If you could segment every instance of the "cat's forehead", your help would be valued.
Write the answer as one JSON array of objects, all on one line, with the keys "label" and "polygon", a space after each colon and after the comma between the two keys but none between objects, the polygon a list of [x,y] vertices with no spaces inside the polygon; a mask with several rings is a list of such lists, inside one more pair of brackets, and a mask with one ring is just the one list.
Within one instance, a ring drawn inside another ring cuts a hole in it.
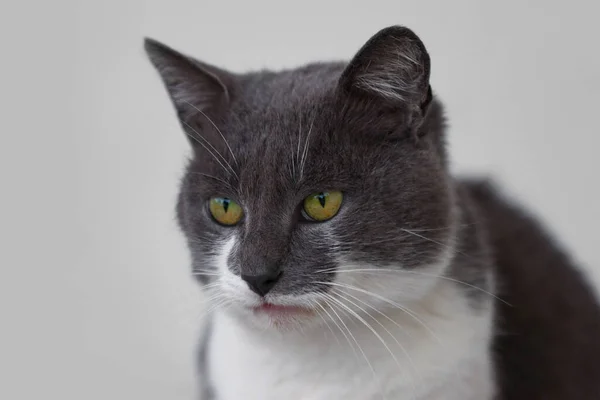
[{"label": "cat's forehead", "polygon": [[268,106],[272,107],[285,106],[289,103],[301,102],[320,95],[336,86],[346,63],[313,63],[302,67],[275,72],[269,71],[252,72],[241,76],[239,80],[239,93],[241,101],[257,107]]},{"label": "cat's forehead", "polygon": [[315,141],[328,123],[328,117],[331,113],[331,102],[342,67],[336,65],[325,64],[277,73],[261,73],[249,74],[239,90],[230,110],[226,123],[226,130],[233,141],[238,142],[240,151],[254,155],[272,153],[276,156],[292,151],[297,151],[299,146],[304,146],[304,141],[311,139]]},{"label": "cat's forehead", "polygon": [[[304,182],[310,182],[316,187],[322,182],[328,183],[346,179],[352,174],[357,175],[361,170],[361,160],[368,157],[362,146],[353,141],[347,131],[348,123],[354,130],[363,125],[359,117],[346,122],[343,112],[343,104],[338,104],[336,90],[344,67],[343,63],[312,64],[302,68],[280,72],[266,72],[252,73],[242,76],[240,84],[232,95],[230,107],[224,120],[217,121],[226,141],[218,135],[213,135],[218,150],[228,158],[230,153],[236,157],[229,160],[239,172],[240,182],[232,182],[251,194],[256,190],[263,197],[268,194],[296,190]],[[210,172],[221,175],[227,172],[214,157],[210,157],[201,149],[199,163],[212,165]],[[236,176],[232,174],[224,178],[235,180]]]},{"label": "cat's forehead", "polygon": [[275,72],[266,71],[247,74],[241,77],[235,94],[230,112],[230,116],[233,121],[254,129],[271,126],[275,128],[285,125],[301,124],[303,118],[307,125],[325,99],[331,96],[336,87],[343,68],[343,63],[323,63],[321,64],[313,64],[300,68]]}]

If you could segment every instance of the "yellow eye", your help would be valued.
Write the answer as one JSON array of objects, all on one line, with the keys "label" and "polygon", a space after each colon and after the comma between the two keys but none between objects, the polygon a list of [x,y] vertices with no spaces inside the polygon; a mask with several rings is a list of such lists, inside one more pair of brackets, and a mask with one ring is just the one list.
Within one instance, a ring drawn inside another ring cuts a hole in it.
[{"label": "yellow eye", "polygon": [[317,221],[325,221],[334,217],[339,210],[343,199],[342,193],[338,191],[334,191],[330,192],[321,192],[312,194],[305,199],[303,205],[304,213],[311,219]]},{"label": "yellow eye", "polygon": [[218,222],[223,225],[231,226],[237,224],[241,219],[243,215],[243,211],[241,207],[235,202],[227,198],[215,197],[210,199],[209,206],[210,211],[213,218]]}]

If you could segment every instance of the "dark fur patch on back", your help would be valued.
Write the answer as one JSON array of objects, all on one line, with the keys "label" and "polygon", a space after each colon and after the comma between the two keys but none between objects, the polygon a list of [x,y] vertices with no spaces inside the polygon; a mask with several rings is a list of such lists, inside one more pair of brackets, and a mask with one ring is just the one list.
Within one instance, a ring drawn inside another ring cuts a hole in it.
[{"label": "dark fur patch on back", "polygon": [[569,258],[535,220],[499,197],[489,184],[482,182],[472,182],[467,185],[471,194],[482,211],[484,219],[489,229],[490,242],[496,266],[496,274],[499,281],[499,296],[509,302],[511,306],[498,302],[496,336],[494,346],[501,399],[512,400],[600,400],[600,308],[594,292],[581,272],[573,266]]}]

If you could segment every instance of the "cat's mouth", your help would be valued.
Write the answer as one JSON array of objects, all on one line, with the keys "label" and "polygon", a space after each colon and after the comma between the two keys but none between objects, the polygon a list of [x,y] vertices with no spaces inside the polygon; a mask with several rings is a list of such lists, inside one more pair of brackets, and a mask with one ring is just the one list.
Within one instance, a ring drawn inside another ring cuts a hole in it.
[{"label": "cat's mouth", "polygon": [[314,310],[310,308],[300,306],[288,305],[281,305],[265,302],[259,305],[252,308],[254,313],[258,314],[267,315],[273,317],[279,317],[306,316],[314,314]]}]

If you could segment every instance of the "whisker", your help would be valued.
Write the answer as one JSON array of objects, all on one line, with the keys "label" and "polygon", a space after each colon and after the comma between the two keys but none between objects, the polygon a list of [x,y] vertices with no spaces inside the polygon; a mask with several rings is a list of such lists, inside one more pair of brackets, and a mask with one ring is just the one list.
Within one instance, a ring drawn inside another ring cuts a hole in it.
[{"label": "whisker", "polygon": [[[338,344],[339,345],[341,346],[341,344],[337,336],[334,332],[331,326],[327,321],[323,315],[319,311],[315,309],[315,310],[320,317],[326,325],[334,338]],[[325,312],[327,312],[322,305],[319,302],[315,303],[315,304],[319,307]],[[331,317],[328,313],[328,315],[331,320]]]},{"label": "whisker", "polygon": [[225,163],[229,168],[229,169],[225,167],[217,157],[204,143],[199,140],[194,136],[186,132],[185,133],[190,137],[203,146],[219,164],[228,174],[231,172],[239,179],[238,175],[235,171],[222,155],[213,147],[207,139],[206,139],[190,125],[184,121],[182,122],[202,139],[222,158]]},{"label": "whisker", "polygon": [[315,271],[315,273],[333,273],[338,271],[342,271],[338,268],[340,267],[329,267],[331,268],[327,268]]},{"label": "whisker", "polygon": [[409,229],[413,232],[421,232],[434,231],[451,230],[451,229],[467,227],[478,225],[481,223],[479,222],[474,222],[470,223],[464,224],[451,225],[446,227],[434,228],[414,229]]},{"label": "whisker", "polygon": [[215,273],[219,272],[215,269],[211,269],[199,267],[193,267],[192,270],[192,272],[208,272],[217,274]]},{"label": "whisker", "polygon": [[213,305],[206,310],[205,315],[209,315],[213,313],[218,309],[224,306],[224,305],[231,304],[231,300],[225,298],[221,298],[218,302],[213,303]]},{"label": "whisker", "polygon": [[300,179],[302,179],[304,167],[306,162],[307,156],[308,158],[309,141],[313,127],[316,116],[315,115],[312,122],[307,135],[305,143],[301,162],[300,173]]},{"label": "whisker", "polygon": [[220,130],[209,116],[200,109],[198,108],[194,105],[184,100],[187,104],[191,106],[204,116],[212,125],[217,131],[225,143],[231,154],[233,159],[237,166],[238,165],[239,165],[231,148],[228,142],[225,137]]},{"label": "whisker", "polygon": [[[219,285],[222,283],[218,280],[215,281],[203,286],[202,287],[203,290],[208,293],[212,291],[210,289],[220,286]],[[222,294],[219,292],[215,293],[213,294]]]},{"label": "whisker", "polygon": [[[335,314],[340,322],[344,327],[349,335],[352,339],[361,353],[373,375],[375,380],[380,384],[380,382],[374,369],[366,354],[355,337],[339,315],[335,310],[336,307],[340,312],[344,310],[330,301],[332,300],[325,300],[330,307],[330,308]],[[331,299],[332,297],[326,293],[322,292],[321,295],[327,298]],[[381,392],[382,398],[385,399],[385,395]]]},{"label": "whisker", "polygon": [[460,280],[440,275],[411,270],[382,268],[362,269],[363,268],[355,269],[345,269],[331,268],[333,269],[315,271],[321,273],[346,273],[350,272],[369,273],[374,273],[378,272],[387,273],[397,273],[412,274],[426,276],[444,280],[464,285],[488,295],[513,308],[512,304],[492,293],[480,287]]},{"label": "whisker", "polygon": [[449,249],[468,258],[474,258],[469,255],[460,251],[455,249],[454,247],[432,239],[414,232],[410,230],[403,228],[400,229],[405,232],[420,238],[431,242],[437,244],[441,246]]},{"label": "whisker", "polygon": [[[361,241],[361,246],[370,246],[388,243],[402,244],[407,241],[405,240],[415,235],[409,234],[402,235],[397,235],[379,239],[375,240],[365,240]],[[354,240],[356,238],[349,234],[337,234],[335,239],[345,239],[345,238]],[[355,251],[354,247],[352,243],[345,244],[341,242],[340,247]]]},{"label": "whisker", "polygon": [[366,302],[355,296],[345,291],[336,288],[332,288],[332,290],[338,292],[338,293],[342,293],[352,298],[361,303],[367,307],[371,309],[401,329],[403,333],[412,338],[412,334],[411,334],[403,327],[387,315],[381,311]]},{"label": "whisker", "polygon": [[206,294],[209,296],[204,299],[205,303],[210,303],[220,298],[226,298],[223,294],[219,292],[215,293],[210,293],[213,288],[217,287],[221,283],[217,282],[213,282],[213,283],[207,285],[201,290],[203,290],[208,293]]},{"label": "whisker", "polygon": [[221,302],[208,310],[207,311],[205,314],[205,315],[209,315],[213,314],[218,311],[224,310],[226,306],[229,306],[233,304],[231,301],[229,301],[225,300]]},{"label": "whisker", "polygon": [[226,185],[231,188],[232,188],[231,184],[228,182],[220,178],[204,173],[199,172],[191,171],[190,174],[199,175],[218,181]]},{"label": "whisker", "polygon": [[[331,295],[326,293],[322,294],[327,297],[332,301],[336,303],[350,315],[353,316],[369,329],[381,342],[386,349],[387,349],[391,356],[400,368],[400,365],[398,361],[391,350],[383,339],[370,324],[369,324],[353,310],[342,302]],[[386,398],[382,391],[382,397]],[[371,365],[374,374],[376,374],[374,370]],[[366,360],[366,354],[365,357]]]},{"label": "whisker", "polygon": [[211,272],[199,271],[194,271],[193,270],[192,275],[197,276],[220,276],[220,274]]},{"label": "whisker", "polygon": [[[357,352],[349,337],[346,333],[341,327],[338,323],[335,318],[333,318],[326,308],[319,304],[318,304],[321,308],[330,318],[346,339],[352,350],[357,360],[360,359]],[[326,298],[322,297],[323,301],[328,305],[331,310],[348,331],[349,333],[349,330],[330,303]]]},{"label": "whisker", "polygon": [[399,309],[404,312],[410,316],[424,327],[439,344],[442,344],[442,342],[436,334],[417,316],[410,309],[384,297],[363,289],[354,286],[331,282],[315,282],[315,283],[332,286],[336,286],[360,292],[369,295],[387,303]]},{"label": "whisker", "polygon": [[296,152],[296,162],[299,164],[297,165],[299,168],[300,154],[300,147],[302,136],[302,115],[300,112],[299,119],[299,123],[298,140]]},{"label": "whisker", "polygon": [[296,179],[295,165],[294,148],[294,140],[291,134],[290,137],[290,141],[291,149],[290,147],[291,165],[291,173],[292,179]]},{"label": "whisker", "polygon": [[[361,317],[357,313],[334,296],[326,294],[329,298],[339,304],[343,307],[362,323],[381,341],[384,346],[390,353],[392,357],[400,368],[400,365],[398,361],[391,350],[388,346],[383,339],[372,326]],[[347,299],[348,298],[339,297],[348,301],[360,310],[379,323],[373,316],[361,307],[357,305],[353,302]],[[386,328],[382,324],[381,325],[385,330]],[[388,330],[387,332],[392,336],[393,336]],[[339,295],[339,290],[338,292],[338,297]]]},{"label": "whisker", "polygon": [[[379,321],[368,312],[364,309],[351,300],[345,296],[349,296],[353,298],[367,306],[372,308],[379,313],[383,315],[393,322],[404,331],[404,329],[400,327],[400,325],[374,308],[367,304],[367,303],[348,293],[334,288],[333,291],[341,298],[345,300],[356,307],[361,311],[367,315],[372,319],[385,330],[396,343],[404,354],[408,360],[413,370],[417,375],[417,371],[414,363],[412,359],[405,348],[398,340],[393,333]],[[412,382],[413,390],[413,400],[416,395],[416,387],[414,381]],[[396,362],[401,370],[404,370],[396,358],[393,354],[392,357]],[[384,344],[385,347],[392,353],[390,349]],[[382,342],[384,341],[380,339]]]},{"label": "whisker", "polygon": [[[453,225],[447,227],[435,228],[413,229],[399,228],[403,231],[409,235],[407,236],[395,236],[395,235],[383,238],[376,240],[364,241],[360,244],[367,245],[373,245],[391,242],[401,242],[403,238],[411,236],[415,236],[421,239],[431,241],[441,246],[447,247],[452,249],[452,247],[446,244],[439,242],[433,240],[422,235],[419,235],[415,232],[428,232],[448,230],[476,225],[479,223],[475,222],[474,223]],[[353,235],[341,233],[337,233],[335,238],[341,239],[346,238],[350,238],[354,239]],[[468,257],[470,256],[468,255],[457,251],[457,253],[462,254]]]}]

